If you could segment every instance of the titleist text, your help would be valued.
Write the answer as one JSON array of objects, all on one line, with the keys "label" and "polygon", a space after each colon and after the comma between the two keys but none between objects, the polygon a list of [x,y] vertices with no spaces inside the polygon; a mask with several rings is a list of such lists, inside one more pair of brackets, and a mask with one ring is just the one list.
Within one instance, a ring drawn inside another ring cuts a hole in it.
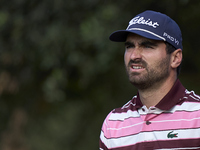
[{"label": "titleist text", "polygon": [[151,19],[144,20],[146,19],[144,17],[136,16],[138,17],[134,17],[129,23],[129,27],[128,25],[127,30],[131,25],[136,24],[142,24],[150,26],[154,28],[156,28],[160,25],[156,22],[151,21]]}]

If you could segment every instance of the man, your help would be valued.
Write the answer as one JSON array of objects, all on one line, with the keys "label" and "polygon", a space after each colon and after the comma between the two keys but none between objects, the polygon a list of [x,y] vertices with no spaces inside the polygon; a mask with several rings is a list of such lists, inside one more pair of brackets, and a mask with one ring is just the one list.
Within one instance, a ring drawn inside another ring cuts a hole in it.
[{"label": "man", "polygon": [[162,13],[151,11],[145,11],[132,19],[129,24],[126,30],[120,30],[115,32],[110,35],[110,40],[118,42],[125,42],[125,50],[124,59],[125,65],[130,82],[138,89],[138,93],[126,104],[123,107],[115,109],[108,114],[103,124],[100,139],[100,150],[137,150],[170,149],[200,149],[200,97],[193,92],[186,90],[177,77],[179,73],[182,60],[182,37],[180,29],[174,20]]}]

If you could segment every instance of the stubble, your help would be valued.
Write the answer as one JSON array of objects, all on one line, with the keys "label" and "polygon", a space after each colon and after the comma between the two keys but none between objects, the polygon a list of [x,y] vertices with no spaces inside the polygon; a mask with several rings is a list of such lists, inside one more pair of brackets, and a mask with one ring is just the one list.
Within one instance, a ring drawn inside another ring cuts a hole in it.
[{"label": "stubble", "polygon": [[[156,62],[152,65],[151,66],[146,63],[145,61],[141,60],[136,60],[138,61],[131,60],[126,68],[128,74],[129,80],[135,87],[141,90],[147,89],[152,87],[152,86],[156,84],[164,81],[169,75],[169,70],[170,58],[168,54],[164,59],[162,59],[158,62]],[[130,68],[131,63],[140,64],[143,66],[144,66],[145,70],[144,71],[140,73],[136,72],[131,72],[129,68]]]}]

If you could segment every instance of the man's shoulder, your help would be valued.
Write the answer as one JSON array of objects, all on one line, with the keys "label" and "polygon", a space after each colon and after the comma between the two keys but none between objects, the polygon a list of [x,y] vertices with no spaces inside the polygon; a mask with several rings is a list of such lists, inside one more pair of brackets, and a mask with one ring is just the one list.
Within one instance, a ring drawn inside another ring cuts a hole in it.
[{"label": "man's shoulder", "polygon": [[111,111],[107,117],[108,122],[109,121],[112,121],[113,124],[113,121],[122,121],[126,120],[130,118],[135,118],[139,117],[139,115],[135,106],[135,105],[132,100],[131,100],[122,107],[117,108]]},{"label": "man's shoulder", "polygon": [[136,104],[136,101],[135,100],[137,96],[134,96],[134,97],[121,107],[117,108],[116,108],[111,112],[114,113],[125,113],[130,110],[132,111],[136,110],[136,106],[135,108]]},{"label": "man's shoulder", "polygon": [[193,91],[188,91],[186,88],[185,92],[185,96],[183,97],[187,100],[185,101],[191,102],[195,102],[200,103],[200,96]]},{"label": "man's shoulder", "polygon": [[192,91],[188,91],[186,88],[185,93],[185,94],[175,106],[175,108],[174,106],[172,110],[171,108],[171,113],[178,111],[179,112],[187,112],[192,113],[192,112],[198,115],[199,117],[200,105],[200,96],[194,93],[196,92]]}]

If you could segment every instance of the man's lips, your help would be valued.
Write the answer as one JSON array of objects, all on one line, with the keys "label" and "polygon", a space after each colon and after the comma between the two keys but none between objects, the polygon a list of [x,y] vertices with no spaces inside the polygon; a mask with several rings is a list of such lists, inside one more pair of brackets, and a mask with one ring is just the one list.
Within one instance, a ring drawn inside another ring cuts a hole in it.
[{"label": "man's lips", "polygon": [[131,69],[136,71],[136,70],[140,71],[138,70],[142,70],[146,68],[147,64],[146,62],[140,59],[138,60],[139,59],[135,60],[130,60],[128,64],[128,67],[131,68]]}]

